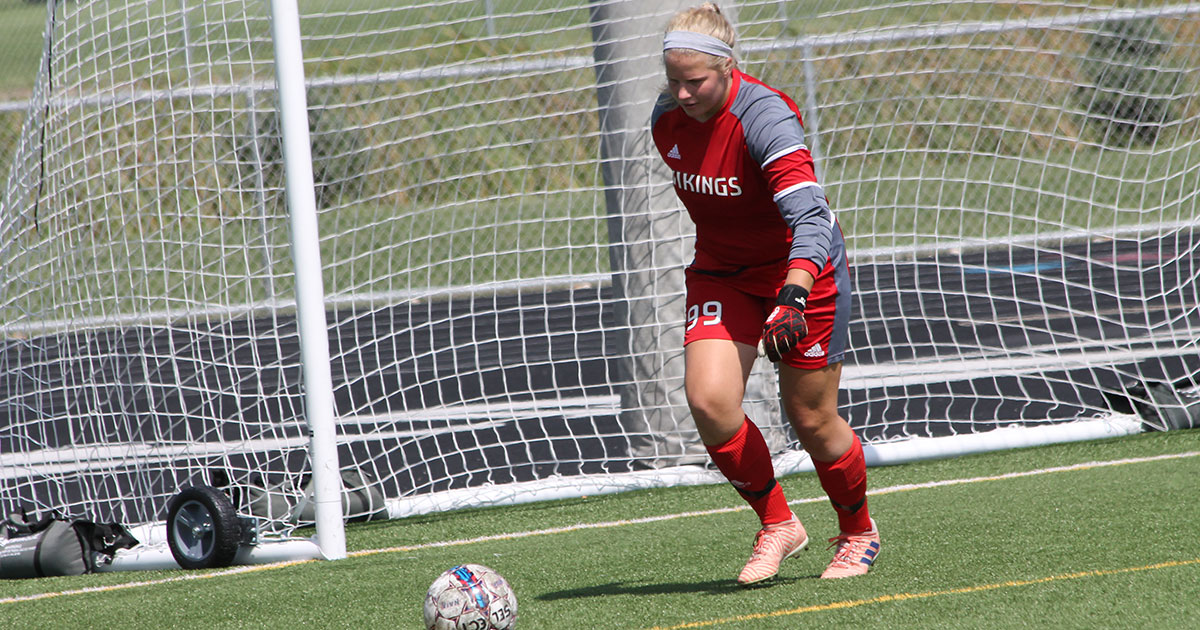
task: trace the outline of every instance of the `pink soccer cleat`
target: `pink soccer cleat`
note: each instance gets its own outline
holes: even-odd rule
[[[833,559],[821,576],[824,579],[852,577],[866,574],[877,558],[880,550],[880,537],[876,524],[872,518],[871,523],[872,529],[861,534],[849,535],[843,534],[829,540],[837,549]]]
[[[753,552],[749,560],[737,578],[737,582],[743,586],[753,585],[774,577],[778,572],[781,561],[806,548],[808,537],[804,528],[797,517],[792,513],[792,519],[783,522],[764,526],[756,535]]]

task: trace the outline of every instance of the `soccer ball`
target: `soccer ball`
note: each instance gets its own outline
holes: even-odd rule
[[[517,615],[517,599],[506,579],[490,568],[476,564],[463,564],[448,570],[439,576],[429,588],[424,601],[424,619],[427,630],[510,630],[515,628]]]

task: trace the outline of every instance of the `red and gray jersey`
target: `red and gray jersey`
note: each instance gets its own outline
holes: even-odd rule
[[[652,137],[663,159],[673,172],[674,187],[696,226],[696,269],[737,275],[746,292],[774,296],[788,268],[803,268],[816,277],[832,261],[845,258],[843,237],[816,177],[796,104],[786,95],[735,69],[732,73],[729,98],[719,113],[702,123],[688,117],[667,94],[661,97],[652,114]]]

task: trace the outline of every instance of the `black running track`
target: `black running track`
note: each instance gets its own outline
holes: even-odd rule
[[[1147,379],[1186,384],[1200,375],[1200,350],[1192,336],[1200,329],[1200,242],[1187,230],[1167,238],[1071,243],[1054,256],[1020,244],[966,254],[945,253],[906,262],[856,263],[853,269],[857,292],[841,402],[843,414],[864,437],[935,436],[992,425],[1074,419],[1129,405],[1113,393]],[[606,287],[499,296],[472,305],[461,298],[358,312],[350,310],[331,313],[330,324],[337,413],[348,439],[339,456],[371,470],[404,470],[384,483],[385,495],[397,497],[480,484],[530,480],[554,474],[621,472],[636,468],[613,409],[565,413],[543,410],[556,399],[615,399],[622,351],[612,294]],[[152,326],[0,341],[0,454],[82,442],[104,445],[136,442],[142,423],[155,422],[179,443],[213,438],[213,426],[227,439],[266,437],[305,440],[298,369],[238,369],[228,365],[297,364],[299,349],[294,320],[249,318],[191,332]],[[92,485],[111,496],[63,496],[34,472],[28,479],[9,473],[0,480],[0,507],[5,513],[28,502],[32,491],[42,504],[82,505],[124,500],[131,491],[143,496],[167,496],[188,480],[178,479],[167,461],[142,466],[128,486],[114,481],[125,473],[96,469],[109,481]],[[540,411],[487,422],[488,418],[437,418],[420,410],[484,401],[552,401]],[[261,470],[263,483],[282,470],[303,470],[302,450],[283,458],[269,451],[201,461],[212,469]],[[913,359],[945,361],[946,374],[904,370]],[[74,418],[26,435],[28,419],[45,415]],[[1106,352],[1106,362],[1075,361],[1074,357]],[[981,376],[962,366],[987,366]],[[1063,360],[1045,364],[1047,353]],[[373,469],[374,458],[391,461]]]

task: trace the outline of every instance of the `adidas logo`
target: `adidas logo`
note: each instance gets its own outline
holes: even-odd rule
[[[811,358],[823,357],[826,354],[819,343],[816,343],[804,353],[804,356]]]
[[[676,143],[668,153],[666,157],[676,159],[681,159],[681,157],[678,146]]]

